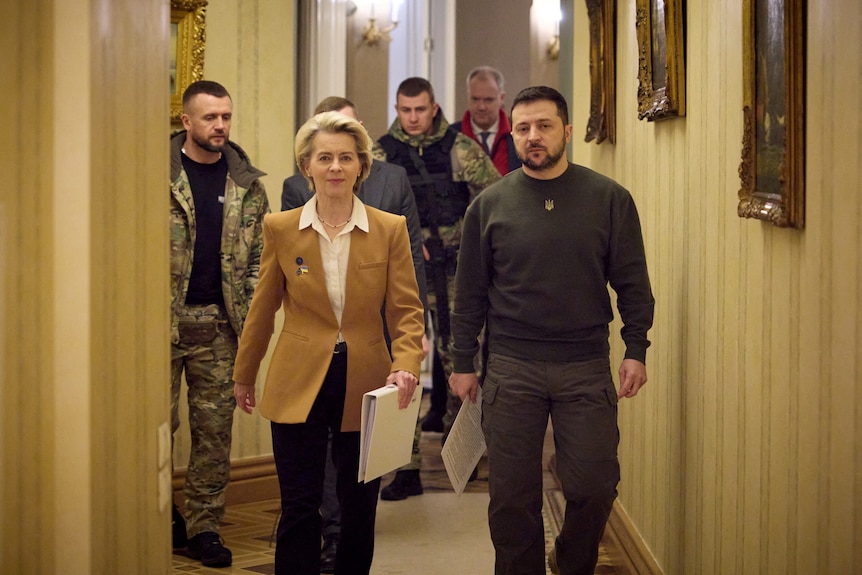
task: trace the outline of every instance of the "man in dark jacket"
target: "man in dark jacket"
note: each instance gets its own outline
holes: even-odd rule
[[[434,97],[433,87],[425,78],[411,77],[400,83],[396,95],[397,117],[386,134],[380,138],[374,151],[376,158],[399,165],[406,169],[416,200],[423,237],[427,269],[429,306],[435,337],[435,355],[440,359],[446,375],[451,371],[451,357],[449,351],[449,316],[454,286],[454,277],[463,215],[469,202],[486,187],[501,177],[494,164],[475,141],[451,129]],[[381,490],[381,499],[400,500],[423,492],[419,472],[418,438],[422,428],[417,425],[413,462],[397,471],[394,481]],[[449,396],[446,420],[451,419],[460,403],[456,396]]]
[[[467,88],[468,108],[461,121],[452,124],[452,128],[463,133],[480,144],[485,152],[493,161],[502,176],[521,166],[521,162],[516,153],[511,133],[511,126],[503,108],[505,96],[503,74],[498,70],[488,66],[479,66],[470,71],[467,77]]]

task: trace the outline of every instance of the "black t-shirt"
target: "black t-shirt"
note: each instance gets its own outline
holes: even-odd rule
[[[228,172],[227,163],[223,155],[217,162],[210,164],[201,164],[182,154],[183,167],[188,177],[192,193],[196,234],[194,248],[193,264],[185,304],[194,305],[223,304],[221,280],[220,248],[224,213],[224,200],[226,181]]]

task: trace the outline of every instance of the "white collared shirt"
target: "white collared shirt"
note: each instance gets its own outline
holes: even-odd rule
[[[487,141],[487,144],[489,151],[492,149],[496,138],[496,135],[499,130],[499,118],[491,127],[487,129],[483,129],[476,125],[472,118],[470,122],[474,133],[478,139],[479,142],[481,142],[481,138],[480,134],[483,132],[488,132],[489,134]]]
[[[353,199],[353,210],[348,223],[341,229],[336,237],[330,240],[325,228],[317,215],[317,196],[313,197],[306,203],[300,216],[299,229],[310,227],[318,232],[321,255],[323,263],[326,287],[333,310],[340,326],[341,324],[344,306],[346,278],[350,248],[351,232],[356,228],[368,234],[369,229],[368,216],[364,205],[355,195]],[[344,341],[340,332],[336,343]]]

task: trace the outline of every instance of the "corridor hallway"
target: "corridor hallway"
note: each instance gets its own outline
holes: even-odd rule
[[[483,457],[479,464],[477,479],[469,483],[464,493],[459,496],[452,490],[440,456],[442,433],[423,432],[420,446],[423,456],[421,475],[424,493],[401,501],[379,501],[377,511],[375,552],[371,575],[494,575],[494,552],[487,523],[487,460]],[[257,502],[228,506],[221,534],[233,554],[233,565],[229,568],[208,568],[185,556],[182,550],[174,551],[172,575],[235,575],[274,574],[274,544],[271,540],[279,511],[278,498]],[[552,471],[553,440],[550,425],[545,438],[544,463],[544,509],[546,547],[550,548],[562,522],[564,510],[564,501]],[[629,575],[628,571],[613,565],[611,557],[618,556],[606,537],[601,548],[596,575]],[[386,486],[391,480],[395,473],[384,476],[381,485]],[[424,394],[421,414],[428,409],[428,397]]]

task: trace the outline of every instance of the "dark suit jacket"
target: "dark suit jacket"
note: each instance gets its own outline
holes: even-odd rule
[[[423,306],[427,309],[427,292],[425,263],[422,245],[422,233],[414,196],[405,171],[401,166],[373,160],[368,179],[361,184],[358,196],[364,204],[390,213],[405,216],[409,235],[416,277]],[[284,180],[282,196],[282,211],[303,206],[313,196],[308,181],[298,173]]]
[[[318,232],[310,227],[299,229],[301,209],[267,215],[263,222],[264,241],[259,280],[240,340],[233,373],[234,382],[255,385],[261,361],[266,353],[274,330],[274,318],[280,306],[284,312],[284,322],[271,357],[260,406],[260,414],[277,423],[301,423],[305,421],[324,382],[339,331],[339,324],[328,295]],[[368,207],[369,232],[354,229],[351,233],[344,306],[340,328],[348,347],[348,358],[345,402],[341,429],[348,432],[360,430],[361,402],[364,393],[383,386],[390,372],[405,370],[419,377],[422,359],[423,311],[414,277],[409,267],[411,259],[406,228],[402,217]],[[382,307],[391,336],[391,354],[384,337]]]

